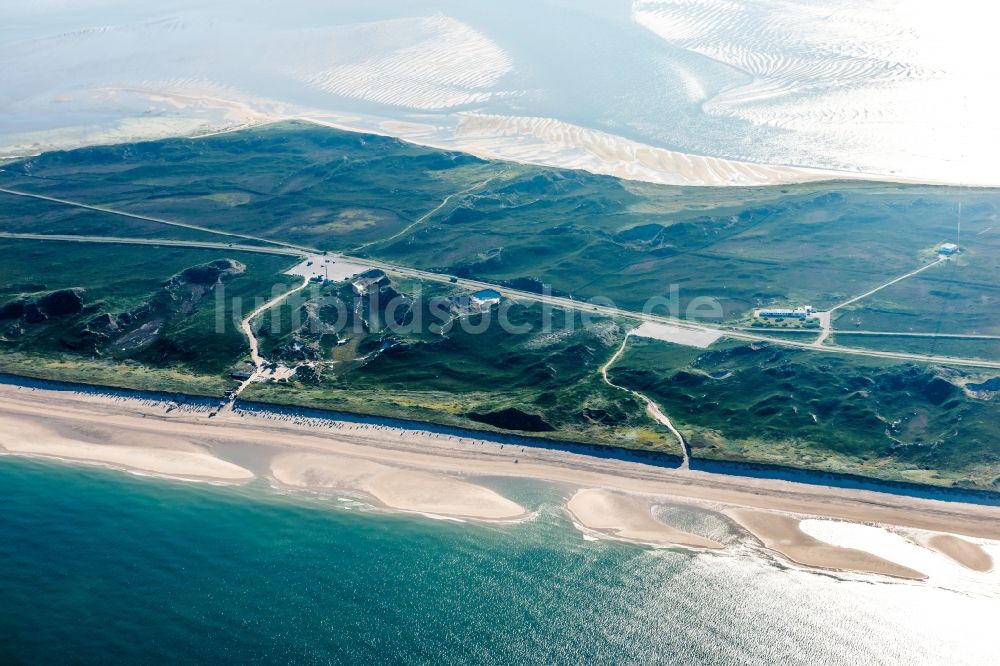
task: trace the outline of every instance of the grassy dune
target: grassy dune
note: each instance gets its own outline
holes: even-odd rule
[[[621,343],[626,329],[619,323],[602,317],[584,321],[580,315],[554,311],[549,329],[540,305],[506,302],[485,312],[436,318],[432,300],[463,295],[460,289],[396,280],[359,298],[346,284],[312,288],[303,299],[273,312],[278,325],[264,318],[259,324],[264,356],[292,365],[306,363],[311,366],[288,384],[252,384],[242,396],[252,400],[319,407],[497,431],[515,431],[553,438],[656,450],[679,456],[680,449],[667,430],[645,417],[643,405],[630,394],[605,385],[597,371]],[[407,307],[393,308],[394,299],[411,304]]]
[[[51,153],[6,166],[0,173],[0,186],[30,191],[333,250],[357,252],[405,264],[496,281],[541,281],[579,297],[602,296],[634,309],[677,288],[681,315],[699,295],[718,299],[727,318],[739,318],[758,306],[794,302],[828,307],[915,268],[930,259],[941,242],[954,239],[958,202],[963,202],[963,244],[968,248],[953,305],[958,308],[992,293],[1000,277],[993,226],[1000,200],[997,190],[856,183],[831,183],[759,188],[686,188],[648,185],[580,172],[488,161],[408,144],[389,138],[347,133],[300,123],[287,123],[196,140],[181,139]],[[907,314],[942,316],[939,301],[906,297]],[[448,196],[464,192],[418,224]],[[938,278],[939,270],[920,279]]]
[[[962,371],[866,358],[819,354],[767,345],[721,342],[706,352],[650,340],[635,340],[612,371],[613,381],[645,393],[657,401],[686,435],[696,458],[764,463],[917,482],[1000,488],[1000,400],[973,397],[959,387],[981,376]]]
[[[0,239],[5,281],[0,288],[0,307],[21,301],[31,302],[54,292],[74,290],[81,295],[79,309],[63,314],[48,313],[42,321],[34,321],[27,315],[0,311],[0,362],[6,370],[57,379],[51,368],[73,368],[71,379],[85,381],[90,374],[106,384],[108,375],[122,374],[122,364],[142,364],[146,371],[123,373],[137,378],[133,388],[147,388],[149,372],[155,369],[183,377],[191,374],[201,377],[194,383],[215,387],[227,386],[225,371],[247,353],[247,344],[238,327],[238,320],[251,309],[255,301],[291,284],[292,278],[276,274],[295,258],[217,250],[149,247],[137,248],[111,245]],[[182,281],[171,286],[171,280],[186,270],[220,259],[231,259],[245,266],[244,270],[213,285]],[[32,372],[28,357],[38,357],[38,372]]]
[[[3,165],[0,186],[233,232],[367,256],[453,275],[586,298],[599,296],[638,310],[655,297],[682,317],[701,296],[715,301],[726,323],[748,323],[752,309],[772,305],[835,305],[934,260],[939,243],[954,239],[958,201],[963,205],[963,254],[836,313],[836,329],[998,334],[999,245],[993,228],[1000,204],[998,190],[838,182],[763,188],[679,188],[636,183],[580,172],[503,163],[299,123],[287,123],[200,139],[179,139],[51,153]],[[670,435],[644,415],[640,401],[601,382],[597,371],[621,342],[628,321],[575,322],[571,333],[544,332],[539,307],[524,303],[504,304],[513,323],[531,325],[531,333],[512,335],[492,320],[477,331],[394,330],[393,317],[430,316],[428,299],[461,296],[461,285],[443,286],[398,279],[377,289],[423,305],[394,312],[356,300],[347,283],[312,288],[267,319],[257,322],[264,357],[299,369],[290,381],[249,387],[246,398],[676,453]],[[708,352],[634,339],[611,377],[654,398],[689,436],[696,457],[773,463],[932,483],[993,487],[1000,473],[997,392],[966,390],[992,378],[954,369],[724,343]],[[291,258],[222,251],[0,240],[0,309],[13,303],[0,322],[0,371],[135,387],[219,394],[232,385],[228,372],[246,360],[247,346],[233,320],[295,280],[281,275]],[[210,240],[211,234],[0,194],[0,231]],[[838,344],[996,359],[996,341],[840,336]],[[241,266],[210,283],[177,277],[216,260],[233,260]],[[74,311],[38,319],[42,300]],[[483,315],[467,313],[460,321],[480,325]],[[340,316],[335,299],[350,305]]]

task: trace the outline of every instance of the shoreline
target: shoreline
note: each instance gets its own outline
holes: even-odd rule
[[[142,469],[128,464],[93,460],[80,457],[62,456],[46,453],[13,452],[3,449],[0,444],[0,461],[7,457],[20,459],[42,463],[53,463],[70,467],[80,467],[119,472],[141,478],[150,478],[165,481],[200,484],[216,486],[235,486],[244,485],[255,480],[255,476],[243,480],[235,480],[215,478],[202,475],[190,475],[174,474]]]
[[[462,438],[490,440],[501,444],[562,451],[568,454],[640,464],[667,469],[679,469],[683,461],[681,456],[665,452],[629,449],[622,447],[463,427],[409,419],[248,400],[237,399],[233,406],[236,413],[265,418],[274,417],[307,420],[319,424],[326,422],[342,422],[415,431]],[[807,486],[854,490],[952,503],[1000,507],[1000,493],[986,489],[939,486],[835,472],[764,463],[693,458],[690,463],[691,470],[726,478],[782,481]],[[133,400],[172,403],[176,409],[211,409],[218,405],[220,397],[150,390],[32,377],[0,371],[0,388],[8,386],[109,397],[118,400]]]
[[[597,532],[607,538],[656,547],[677,546],[702,550],[720,550],[725,547],[715,540],[672,526],[658,519],[652,512],[655,502],[639,497],[593,488],[584,488],[576,492],[567,503],[566,510],[582,528]]]
[[[776,552],[791,561],[805,567],[883,575],[899,579],[920,581],[929,578],[924,573],[882,558],[862,550],[833,546],[809,535],[800,528],[800,521],[786,515],[743,509],[727,509],[724,513],[738,523],[760,541],[768,549]]]
[[[577,170],[595,175],[671,187],[698,187],[751,188],[839,182],[860,182],[902,185],[989,189],[998,188],[1000,184],[957,182],[820,167],[752,162],[738,159],[681,152],[632,140],[626,137],[550,119],[514,116],[458,115],[451,142],[427,138],[427,127],[405,122],[366,117],[367,123],[358,123],[359,116],[352,114],[346,117],[337,113],[285,114],[255,112],[238,122],[176,134],[152,133],[119,139],[88,141],[53,145],[21,154],[0,154],[0,165],[33,158],[48,152],[68,151],[94,147],[179,139],[195,140],[291,122],[299,122],[346,132],[390,138],[412,145],[448,152],[461,152],[486,161],[503,162],[546,168]],[[524,146],[514,141],[505,146],[497,139],[510,135],[505,126],[539,122],[560,124],[586,138],[578,145],[563,147],[548,144],[538,137],[539,128],[530,127],[516,135],[523,141],[536,140],[534,159],[524,158]],[[673,165],[667,169],[650,168],[648,174],[628,167],[641,157]],[[627,159],[609,160],[605,144],[610,140],[628,155]],[[478,136],[469,126],[492,124],[495,135]],[[719,179],[716,173],[720,168],[730,173],[730,179]]]
[[[910,541],[969,571],[991,572],[1000,553],[1000,507],[933,500],[871,491],[807,485],[790,481],[720,475],[497,440],[482,432],[473,437],[373,423],[310,418],[279,412],[222,412],[211,418],[204,403],[187,405],[149,396],[104,395],[98,391],[55,390],[0,382],[0,447],[6,454],[112,467],[147,475],[238,485],[261,478],[282,489],[354,494],[371,498],[384,510],[465,521],[516,523],[533,512],[477,481],[481,478],[516,478],[546,482],[568,490],[565,509],[577,525],[616,540],[647,545],[717,551],[728,548],[707,534],[700,534],[652,513],[654,505],[673,504],[706,510],[729,519],[768,549],[809,568],[922,580],[927,574],[863,551],[822,542],[799,532],[798,522],[815,518],[859,525],[882,525],[909,536]],[[741,515],[764,516],[753,525],[737,518]],[[991,556],[977,540],[990,542]]]
[[[287,452],[276,455],[270,462],[269,471],[274,480],[283,488],[316,491],[339,491],[362,494],[388,510],[445,518],[464,519],[492,522],[510,522],[524,519],[529,512],[518,504],[485,487],[446,475],[398,467],[367,459],[321,453]]]

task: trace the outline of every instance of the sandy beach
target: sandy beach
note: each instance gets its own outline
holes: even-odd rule
[[[953,535],[939,534],[930,536],[922,540],[926,546],[948,557],[954,561],[969,569],[980,572],[988,572],[994,568],[993,558],[979,545]]]
[[[761,541],[767,548],[783,555],[793,562],[811,567],[878,574],[913,580],[921,580],[926,578],[925,574],[857,549],[843,548],[827,544],[806,534],[800,529],[798,520],[789,516],[771,512],[734,509],[725,512]]]
[[[706,535],[694,534],[656,519],[650,509],[657,504],[688,505],[713,511],[775,551],[804,566],[921,579],[924,573],[863,551],[831,545],[802,532],[798,524],[804,517],[827,518],[897,530],[933,557],[947,558],[974,572],[992,569],[992,556],[978,544],[1000,540],[1000,507],[916,498],[908,496],[669,468],[475,436],[397,427],[376,423],[294,415],[278,410],[221,412],[210,419],[208,407],[148,398],[0,383],[0,453],[60,459],[190,479],[239,484],[259,476],[282,487],[359,494],[385,509],[475,520],[517,520],[529,510],[478,481],[478,477],[518,477],[553,483],[567,489],[568,511],[579,525],[619,540],[717,550],[721,545]]]
[[[723,548],[722,543],[672,527],[654,517],[651,510],[650,502],[638,497],[610,492],[606,490],[590,488],[578,491],[567,503],[567,508],[575,520],[587,528],[604,533],[614,538],[646,544],[667,546],[674,545],[713,549]]]
[[[77,427],[52,419],[49,426],[39,418],[22,418],[5,414],[0,432],[0,449],[9,453],[53,458],[75,462],[96,464],[177,478],[223,482],[242,482],[255,478],[253,473],[239,466],[211,455],[207,450],[187,443],[180,439],[114,426],[104,427],[98,424],[90,424],[86,427]]]
[[[402,468],[358,458],[322,454],[286,453],[275,457],[271,463],[271,472],[277,481],[289,487],[312,489],[331,489],[365,493],[390,509],[452,517],[486,520],[507,520],[522,517],[527,513],[524,508],[487,488],[445,475]]]
[[[754,186],[785,183],[798,183],[857,177],[856,174],[775,164],[759,164],[711,156],[680,152],[631,140],[607,132],[591,129],[553,118],[513,116],[465,112],[460,113],[451,143],[459,150],[486,157],[563,168],[581,169],[592,173],[667,185],[720,186]],[[420,143],[420,133],[400,133],[401,138]]]

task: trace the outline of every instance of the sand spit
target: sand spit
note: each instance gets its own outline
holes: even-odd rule
[[[386,465],[365,459],[323,454],[299,453],[286,453],[275,457],[271,463],[271,472],[276,480],[287,486],[306,489],[329,489],[363,492],[389,508],[402,511],[481,520],[512,520],[526,515],[525,509],[488,488],[441,474]]]
[[[827,544],[803,532],[799,526],[799,519],[778,513],[741,509],[729,509],[726,513],[757,538],[769,549],[779,553],[796,563],[811,567],[853,572],[878,574],[913,580],[923,580],[927,578],[925,574],[873,555],[864,551]]]
[[[979,545],[953,535],[937,534],[922,540],[923,544],[933,550],[942,554],[966,568],[983,573],[991,571],[994,566],[993,558]]]
[[[581,489],[567,502],[567,508],[577,522],[587,528],[601,532],[618,539],[646,544],[668,546],[673,545],[712,549],[723,548],[722,544],[704,537],[674,528],[658,520],[653,516],[651,503],[638,497],[620,494],[602,489]]]
[[[457,114],[458,120],[452,141],[458,149],[478,155],[561,168],[570,168],[627,179],[670,185],[709,186],[756,186],[783,183],[797,183],[855,177],[857,175],[826,170],[768,164],[760,164],[674,151],[642,143],[602,131],[579,126],[553,118],[515,116],[465,112]]]
[[[221,482],[244,482],[255,478],[253,473],[239,466],[216,457],[203,448],[186,443],[182,439],[158,436],[151,433],[120,428],[116,426],[103,427],[92,424],[60,422],[58,427],[47,427],[36,420],[4,415],[3,426],[0,430],[0,450],[13,454],[44,457],[109,466],[170,477]]]
[[[159,462],[170,451],[200,452],[206,456],[173,456],[174,460],[212,462],[211,469],[219,468],[208,453],[221,459],[226,470],[243,479],[251,472],[309,485],[307,470],[313,466],[316,480],[327,474],[332,485],[339,483],[336,469],[342,458],[374,462],[388,469],[353,473],[367,478],[369,496],[381,502],[431,513],[469,515],[467,507],[449,507],[436,497],[412,499],[425,489],[468,488],[463,480],[471,476],[503,476],[552,482],[574,488],[597,488],[641,498],[662,497],[671,502],[713,508],[718,506],[828,518],[863,525],[877,524],[940,534],[955,534],[977,540],[1000,540],[1000,507],[911,497],[904,495],[661,467],[636,459],[605,457],[499,439],[486,434],[435,431],[434,426],[410,427],[273,408],[250,412],[238,409],[208,418],[209,411],[179,398],[169,400],[151,395],[126,396],[84,389],[71,390],[0,383],[0,442],[29,456],[41,440],[53,441],[52,432],[68,438],[75,446],[59,451],[67,458],[84,462],[89,457],[106,460],[113,450],[108,445],[133,447],[128,462],[132,468],[203,477],[212,473],[204,467],[165,468],[147,461],[151,457]],[[338,464],[290,465],[276,474],[269,471],[274,457],[292,453],[333,457]],[[434,475],[436,486],[414,482],[414,474]],[[522,509],[503,504],[506,508],[490,515],[516,515]],[[401,499],[390,495],[396,486],[411,497]],[[640,529],[631,523],[611,526],[620,529]],[[227,461],[234,460],[242,471],[237,474]],[[403,481],[389,474],[400,470]]]

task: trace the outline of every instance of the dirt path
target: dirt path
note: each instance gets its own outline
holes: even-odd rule
[[[263,371],[264,360],[259,353],[259,343],[253,331],[252,320],[264,312],[278,305],[294,294],[308,286],[309,280],[303,276],[302,284],[272,299],[254,310],[241,321],[241,328],[249,341],[251,358],[254,368],[250,376],[239,385],[230,395],[225,407],[230,407],[243,390],[260,376]]]
[[[837,310],[866,298],[888,287],[898,283],[922,272],[947,260],[948,259],[942,257],[935,261],[911,272],[896,278],[873,289],[860,295],[838,304],[826,311],[817,314],[821,323],[822,331],[818,339],[812,343],[812,346],[819,347],[823,345],[832,332],[832,315]]]
[[[839,309],[868,297],[888,287],[918,274],[948,260],[944,258],[939,258],[938,260],[923,266],[911,272],[896,278],[873,289],[839,304],[829,309],[828,312],[833,312]]]
[[[357,252],[365,249],[373,245],[388,243],[401,237],[440,211],[449,204],[452,199],[471,193],[485,186],[492,181],[504,175],[506,171],[501,172],[469,187],[463,190],[447,195],[440,204],[428,211],[395,234],[387,238],[377,239],[361,245],[353,249],[352,252]]]
[[[681,469],[689,469],[690,462],[687,442],[681,434],[653,400],[639,392],[613,383],[608,376],[608,370],[623,354],[632,332],[628,331],[626,334],[620,347],[600,369],[601,374],[604,382],[613,388],[631,393],[646,404],[646,413],[652,419],[668,428],[677,440],[682,452],[682,459]]]

